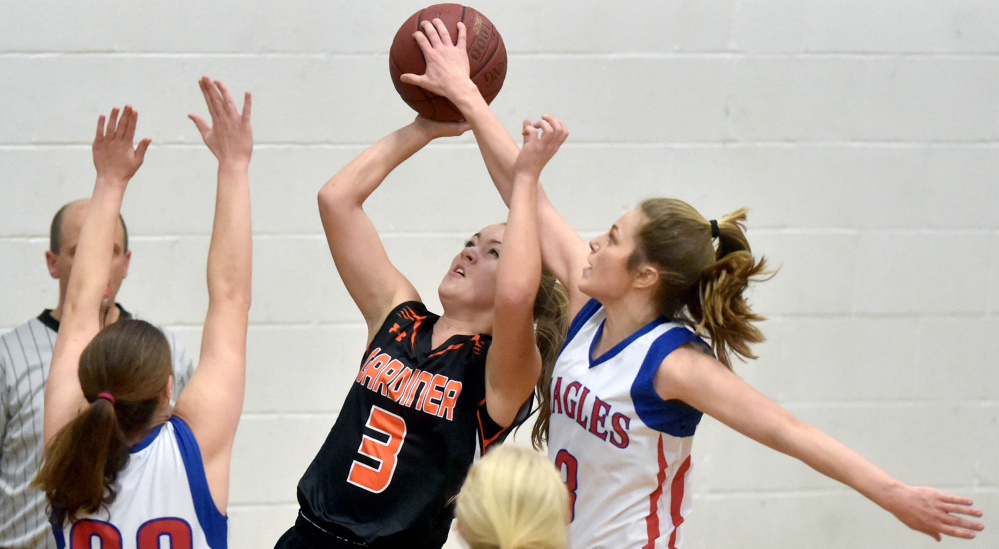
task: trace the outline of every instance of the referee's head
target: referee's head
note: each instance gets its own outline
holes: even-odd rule
[[[61,314],[61,308],[64,300],[78,240],[86,214],[90,199],[86,198],[65,204],[55,213],[50,226],[50,243],[49,250],[45,252],[47,265],[52,278],[59,280],[60,291],[58,307],[52,313],[58,319]],[[115,238],[114,250],[108,284],[108,300],[113,304],[122,281],[127,275],[131,252],[128,247],[128,238],[127,231],[123,218],[119,215],[119,230]]]

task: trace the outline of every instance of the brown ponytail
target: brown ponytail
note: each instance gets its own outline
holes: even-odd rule
[[[44,452],[42,466],[32,485],[44,491],[59,520],[75,520],[79,515],[97,512],[100,507],[110,505],[117,496],[113,487],[119,473],[128,463],[130,448],[128,440],[147,429],[162,399],[172,371],[169,345],[160,330],[144,321],[123,319],[102,329],[84,350],[80,357],[79,378],[84,395],[90,403],[89,407],[57,433]],[[98,397],[105,392],[114,399]]]
[[[541,283],[535,303],[534,312],[536,342],[542,357],[542,371],[535,390],[536,397],[539,403],[538,417],[532,430],[532,444],[538,450],[547,442],[550,411],[550,388],[553,369],[566,336],[569,322],[568,313],[568,294],[566,290],[547,269],[543,269]]]
[[[661,277],[655,297],[660,315],[687,323],[697,331],[708,336],[713,350],[719,361],[731,368],[730,351],[745,359],[755,358],[748,345],[764,341],[763,333],[752,323],[765,318],[753,312],[743,296],[743,292],[751,282],[768,279],[772,274],[766,270],[766,259],[754,259],[743,230],[747,209],[740,209],[717,221],[718,249],[713,246],[713,225],[687,203],[674,199],[658,198],[644,201],[638,206],[644,217],[644,224],[638,229],[636,250],[630,261],[632,268],[647,260],[658,267]]]

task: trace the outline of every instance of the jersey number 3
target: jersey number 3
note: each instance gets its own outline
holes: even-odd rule
[[[380,493],[388,487],[392,479],[407,430],[404,418],[373,405],[365,426],[387,438],[387,440],[379,440],[363,434],[358,453],[374,462],[375,466],[371,466],[356,460],[352,463],[347,481],[372,493]]]

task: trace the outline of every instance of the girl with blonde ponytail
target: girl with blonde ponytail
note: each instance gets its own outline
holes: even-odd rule
[[[455,515],[458,532],[471,549],[565,549],[569,516],[568,493],[558,473],[544,455],[524,447],[512,445],[503,445],[492,449],[478,462],[472,466],[456,500]]]
[[[741,380],[730,369],[732,354],[753,359],[750,344],[764,340],[754,322],[762,319],[747,304],[743,294],[749,285],[768,276],[764,261],[753,256],[744,233],[745,209],[716,220],[706,219],[681,200],[649,199],[620,217],[607,232],[586,243],[560,215],[538,186],[538,220],[543,262],[568,291],[571,325],[548,385],[548,453],[565,478],[574,514],[569,533],[571,547],[680,547],[683,541],[683,523],[690,510],[689,468],[692,438],[703,412],[751,438],[798,459],[825,475],[849,485],[916,530],[940,540],[941,534],[972,539],[983,525],[964,516],[982,516],[969,499],[901,483],[831,437],[802,422]],[[426,75],[410,82],[447,98],[459,109],[474,132],[480,150],[500,194],[509,204],[512,169],[519,148],[470,81],[465,53],[444,45],[442,55],[427,58]],[[544,117],[555,128],[562,126],[556,118]]]

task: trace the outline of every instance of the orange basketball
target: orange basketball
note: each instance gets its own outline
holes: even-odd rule
[[[399,29],[393,41],[389,55],[389,69],[394,86],[404,101],[425,118],[441,121],[457,121],[463,118],[457,108],[448,100],[417,86],[400,82],[400,76],[405,73],[424,74],[426,65],[422,52],[412,35],[420,29],[420,22],[440,18],[447,28],[452,40],[457,41],[457,22],[462,21],[466,28],[466,38],[470,69],[470,76],[487,103],[491,102],[499,92],[504,82],[507,66],[507,54],[502,38],[491,22],[475,9],[457,4],[436,4],[414,13]]]

